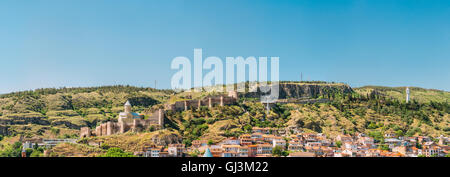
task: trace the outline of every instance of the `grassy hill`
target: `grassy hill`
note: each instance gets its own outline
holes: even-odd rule
[[[433,136],[444,135],[448,136],[450,132],[450,124],[448,100],[450,96],[449,92],[429,89],[410,87],[412,102],[404,103],[405,87],[395,87],[397,88],[372,86],[357,88],[351,88],[347,85],[339,83],[313,82],[294,82],[282,81],[280,87],[280,98],[296,99],[305,97],[330,100],[324,103],[304,104],[277,104],[272,106],[268,114],[264,105],[257,101],[259,93],[240,94],[242,98],[237,104],[220,107],[206,108],[177,112],[170,111],[166,112],[166,130],[154,132],[150,130],[136,134],[130,133],[105,137],[96,137],[88,139],[89,141],[102,142],[129,152],[135,151],[152,144],[165,145],[169,143],[183,142],[188,145],[194,140],[198,139],[211,140],[216,143],[227,137],[237,136],[250,132],[252,127],[274,127],[279,128],[294,127],[306,132],[320,132],[332,137],[341,134],[351,134],[357,132],[363,132],[369,134],[383,133],[389,131],[404,135],[429,135]],[[181,100],[202,98],[219,92],[175,92],[171,90],[160,90],[128,86],[105,86],[103,87],[75,88],[43,89],[0,95],[0,151],[18,140],[20,136],[27,137],[60,138],[78,137],[79,129],[84,126],[94,127],[100,123],[110,120],[117,121],[118,113],[123,110],[123,105],[126,100],[130,100],[134,111],[146,113],[150,109]],[[54,156],[83,156],[87,154],[100,155],[106,153],[101,148],[84,145],[63,144],[56,147],[52,152]]]
[[[40,89],[33,91],[28,91],[5,94],[0,96],[0,126],[7,127],[7,131],[0,131],[3,136],[10,136],[23,135],[27,137],[39,136],[46,137],[77,137],[78,131],[70,131],[77,130],[84,126],[95,127],[98,123],[110,120],[116,120],[118,113],[123,110],[123,105],[128,99],[134,106],[134,111],[143,112],[143,111],[168,100],[173,91],[167,90],[157,90],[150,88],[143,88],[128,86],[105,86],[103,87],[75,88],[45,89]]]
[[[430,101],[437,102],[449,102],[450,100],[450,92],[440,90],[432,89],[427,89],[416,87],[409,87],[410,91],[410,98],[411,100],[415,100],[421,103],[429,103]],[[363,95],[368,94],[373,91],[379,92],[379,93],[390,97],[395,99],[404,101],[406,98],[406,87],[394,87],[374,86],[363,86],[365,87],[355,88],[353,89],[358,93]]]

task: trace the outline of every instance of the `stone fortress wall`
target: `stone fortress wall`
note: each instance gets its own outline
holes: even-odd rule
[[[237,101],[238,97],[238,93],[235,91],[230,91],[227,95],[213,96],[209,96],[202,99],[194,100],[189,100],[174,102],[176,103],[166,105],[165,108],[166,110],[181,111],[186,111],[189,109],[197,109],[201,107],[202,106],[206,106],[209,108],[216,106],[222,106],[226,105],[235,104]]]

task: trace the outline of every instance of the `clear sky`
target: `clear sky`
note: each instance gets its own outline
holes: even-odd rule
[[[217,56],[225,60],[225,56],[280,56],[280,80],[299,80],[302,71],[304,80],[318,80],[343,82],[355,87],[367,85],[400,86],[415,86],[450,91],[450,1],[428,0],[397,0],[312,1],[266,1],[254,0],[218,1],[126,0],[0,0],[0,93],[50,87],[98,86],[102,85],[125,84],[140,86],[153,86],[156,79],[159,88],[170,88],[170,79],[176,71],[170,69],[171,60],[177,56],[187,56],[193,60],[193,48],[203,48],[203,56]]]

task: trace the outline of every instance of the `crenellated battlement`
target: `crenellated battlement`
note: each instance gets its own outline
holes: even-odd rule
[[[221,106],[233,104],[237,102],[238,96],[237,92],[235,91],[231,91],[227,94],[229,95],[209,96],[202,99],[193,100],[189,100],[179,101],[172,104],[169,104],[165,105],[165,109],[169,110],[178,111],[185,111],[189,109],[197,109],[201,107],[202,106],[206,106],[210,108],[216,106]]]

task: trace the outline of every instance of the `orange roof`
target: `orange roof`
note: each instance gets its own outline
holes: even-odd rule
[[[234,137],[230,137],[228,138],[224,140],[236,140],[238,139]]]
[[[256,154],[256,157],[272,157],[272,154]]]
[[[242,147],[239,145],[224,145],[226,144],[222,145],[222,148],[231,147]]]
[[[251,137],[251,135],[249,134],[243,134],[239,137]]]
[[[271,147],[273,145],[269,144],[256,144],[259,146],[263,146],[267,147],[270,146]]]

